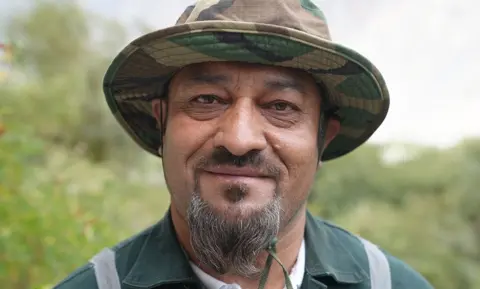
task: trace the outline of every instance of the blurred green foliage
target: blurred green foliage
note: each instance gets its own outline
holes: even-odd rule
[[[124,27],[83,10],[71,2],[35,1],[30,10],[14,16],[5,32],[14,47],[14,69],[8,82],[0,85],[0,283],[3,288],[21,289],[50,287],[86,261],[103,246],[110,246],[142,229],[162,217],[168,205],[169,195],[163,181],[161,162],[143,152],[125,134],[108,111],[101,89],[103,74],[110,60],[127,38]],[[389,146],[365,145],[344,158],[325,164],[319,175],[308,205],[313,213],[329,219],[354,232],[370,239],[404,260],[425,275],[436,288],[480,289],[480,140],[471,138],[446,151],[396,144]]]

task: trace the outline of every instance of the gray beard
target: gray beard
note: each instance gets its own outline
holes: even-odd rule
[[[278,234],[282,218],[280,199],[278,192],[268,205],[251,212],[243,212],[232,210],[223,213],[216,210],[207,202],[200,197],[199,188],[197,185],[187,211],[190,233],[190,241],[196,256],[202,265],[208,266],[220,274],[230,273],[252,279],[257,279],[263,269],[257,265],[257,257],[260,252],[266,249],[274,237]],[[240,186],[234,186],[229,189],[229,194],[235,194],[241,197],[248,188]]]

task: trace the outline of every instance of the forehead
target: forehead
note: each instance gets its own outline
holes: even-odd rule
[[[312,76],[304,71],[290,68],[275,66],[249,63],[229,62],[208,62],[206,63],[193,64],[185,67],[178,72],[173,79],[172,82],[178,82],[176,84],[193,81],[198,81],[209,82],[209,78],[213,82],[219,82],[240,81],[248,79],[251,80],[258,80],[273,81],[278,80],[289,81],[290,83],[305,87],[315,87],[316,85]]]

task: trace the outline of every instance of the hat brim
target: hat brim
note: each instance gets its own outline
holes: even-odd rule
[[[330,104],[338,108],[336,113],[341,123],[340,132],[329,145],[322,156],[323,161],[334,159],[349,153],[368,140],[385,119],[389,106],[389,95],[383,77],[370,61],[355,51],[336,43],[296,30],[274,25],[253,23],[225,21],[201,21],[171,27],[153,32],[136,39],[120,52],[107,70],[104,80],[104,91],[108,105],[120,124],[141,147],[154,155],[159,156],[158,149],[161,145],[161,136],[151,109],[151,100],[164,94],[168,81],[177,70],[190,64],[214,61],[237,61],[281,66],[305,70],[325,86]]]

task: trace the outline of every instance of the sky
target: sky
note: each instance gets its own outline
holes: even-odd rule
[[[354,49],[371,60],[381,72],[385,79],[390,92],[391,104],[387,118],[377,132],[371,138],[370,142],[381,143],[396,141],[446,147],[454,145],[466,137],[473,136],[480,137],[480,98],[476,86],[480,72],[480,36],[478,29],[480,22],[478,15],[479,2],[475,0],[430,0],[426,1],[410,0],[313,0],[326,14],[333,40]],[[173,24],[186,7],[195,0],[81,0],[82,5],[87,9],[129,25],[140,19],[153,29],[161,29]],[[0,13],[7,13],[18,2],[0,1]],[[141,35],[136,32],[132,32],[131,39]]]

